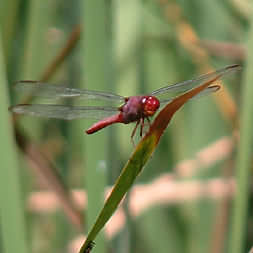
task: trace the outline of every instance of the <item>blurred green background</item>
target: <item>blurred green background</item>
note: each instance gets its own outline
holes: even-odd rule
[[[65,84],[71,87],[105,91],[127,96],[152,91],[168,84],[183,81],[234,63],[241,64],[243,69],[224,80],[225,87],[215,94],[188,102],[175,116],[150,161],[120,208],[120,212],[108,222],[107,227],[95,241],[96,245],[92,252],[146,252],[200,253],[205,252],[249,252],[253,244],[251,185],[252,153],[253,81],[253,3],[249,0],[194,0],[190,1],[176,0],[109,0],[105,1],[91,0],[76,1],[58,0],[0,0],[0,202],[0,239],[0,252],[40,253],[45,252],[78,252],[85,235],[94,222],[103,204],[105,190],[113,185],[133,149],[130,137],[133,125],[114,125],[88,137],[83,131],[92,124],[91,120],[77,120],[70,122],[24,116],[13,118],[7,107],[14,104],[40,101],[14,91],[13,86],[16,80],[41,80],[46,82]]]

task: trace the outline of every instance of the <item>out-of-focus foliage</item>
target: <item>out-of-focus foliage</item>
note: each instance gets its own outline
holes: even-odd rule
[[[152,158],[136,181],[134,190],[125,200],[121,208],[121,213],[109,222],[102,238],[98,240],[92,252],[173,252],[177,253],[228,252],[237,245],[237,252],[248,252],[252,245],[250,184],[252,159],[251,112],[251,93],[252,43],[247,40],[253,36],[251,27],[253,7],[250,1],[214,0],[199,1],[165,0],[92,1],[28,0],[2,0],[0,4],[1,60],[2,82],[7,81],[7,95],[3,88],[1,103],[6,112],[8,100],[11,104],[27,102],[23,94],[16,94],[13,88],[14,82],[21,79],[42,80],[48,82],[66,84],[70,86],[107,91],[126,96],[149,92],[167,84],[186,80],[233,63],[240,63],[244,70],[224,79],[224,87],[215,94],[188,102],[174,117]],[[76,243],[77,238],[88,231],[103,204],[103,190],[113,185],[133,149],[130,137],[133,125],[116,124],[87,137],[83,130],[91,124],[91,120],[78,120],[69,122],[21,116],[12,122],[17,142],[16,156],[9,132],[0,135],[9,137],[1,140],[0,170],[19,165],[19,182],[16,175],[1,173],[2,181],[21,183],[21,189],[13,189],[12,196],[5,196],[1,204],[8,208],[8,201],[16,203],[9,208],[22,208],[17,210],[17,223],[10,222],[7,230],[2,219],[12,219],[13,212],[1,218],[1,242],[15,230],[28,232],[27,241],[22,243],[34,252],[77,252],[84,239]],[[76,189],[88,192],[88,206],[83,209],[84,197],[79,191],[79,207],[68,193]],[[7,114],[0,110],[1,129],[6,129],[2,122],[8,122]],[[52,102],[31,98],[30,103]],[[8,186],[1,183],[0,191],[5,193]],[[20,250],[20,242],[13,241],[13,245],[17,245],[16,252]],[[238,178],[237,195],[234,186],[237,174]],[[22,218],[22,210],[25,214],[25,229]],[[1,245],[0,252],[5,252],[5,245]],[[66,103],[82,103],[72,100]],[[74,251],[74,241],[78,246]],[[24,209],[18,205],[23,202]],[[82,220],[81,213],[87,218]],[[59,103],[66,101],[52,101]]]

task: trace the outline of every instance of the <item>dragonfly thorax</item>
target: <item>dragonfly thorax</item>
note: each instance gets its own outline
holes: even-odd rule
[[[156,112],[160,105],[159,100],[156,98],[152,96],[133,96],[126,99],[126,103],[120,108],[121,113],[122,111],[123,122],[127,124],[131,122],[138,121],[139,119],[151,116]]]

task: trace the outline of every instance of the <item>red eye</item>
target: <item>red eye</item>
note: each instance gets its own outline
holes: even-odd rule
[[[147,116],[152,116],[157,110],[159,108],[160,104],[159,100],[156,97],[150,96],[146,97],[142,100],[142,101],[144,105],[144,114]]]

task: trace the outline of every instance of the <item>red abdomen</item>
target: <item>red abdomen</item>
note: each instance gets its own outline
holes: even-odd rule
[[[100,130],[101,129],[102,129],[109,125],[116,123],[123,123],[122,120],[122,114],[121,112],[117,114],[106,118],[94,124],[88,129],[85,132],[88,134],[92,134]]]

